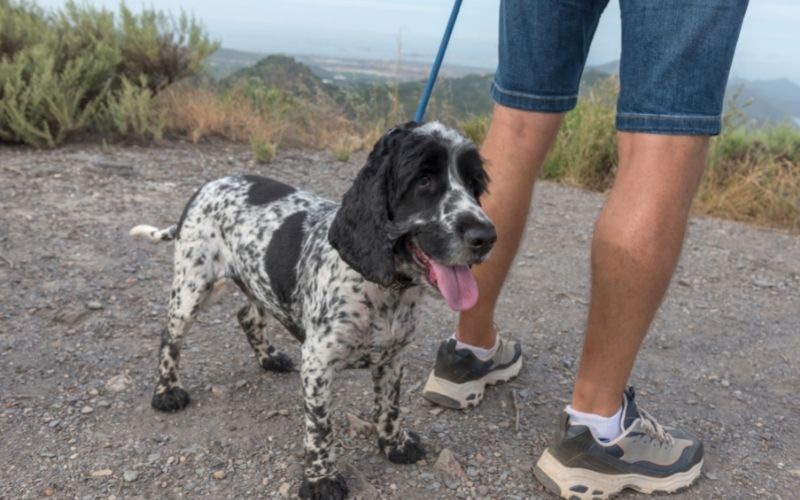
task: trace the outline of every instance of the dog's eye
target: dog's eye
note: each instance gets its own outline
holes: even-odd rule
[[[432,181],[430,177],[426,175],[421,177],[420,177],[417,182],[417,187],[422,190],[425,190],[431,187],[432,183]]]

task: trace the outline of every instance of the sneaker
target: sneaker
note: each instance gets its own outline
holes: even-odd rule
[[[543,452],[534,469],[534,474],[547,489],[563,498],[582,500],[608,498],[626,488],[630,488],[644,493],[661,492],[673,492],[691,485],[699,477],[703,463],[703,446],[700,440],[683,430],[662,426],[650,415],[635,404],[633,387],[625,391],[622,426],[624,430],[620,436],[610,442],[598,442],[587,426],[570,426],[568,414],[562,413],[554,442]]]
[[[521,347],[519,341],[505,341],[501,337],[496,353],[490,360],[482,361],[470,349],[456,349],[457,341],[450,338],[441,344],[438,350],[434,369],[431,373],[423,390],[423,397],[440,406],[457,409],[463,409],[475,406],[482,400],[486,386],[507,381],[517,376],[522,366]]]

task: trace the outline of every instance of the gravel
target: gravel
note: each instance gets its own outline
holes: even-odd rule
[[[253,498],[285,498],[297,495],[302,473],[303,418],[298,374],[269,374],[259,368],[234,316],[244,299],[232,291],[209,305],[187,336],[180,373],[193,402],[185,411],[167,415],[150,409],[149,401],[156,377],[156,354],[166,312],[171,274],[171,246],[131,242],[126,232],[138,222],[164,227],[176,221],[185,202],[204,181],[232,172],[261,173],[338,199],[364,159],[363,153],[342,164],[325,152],[285,151],[269,166],[255,165],[247,148],[225,144],[192,145],[172,142],[157,147],[73,145],[47,152],[0,146],[0,378],[0,498]],[[800,481],[800,407],[796,396],[800,381],[800,239],[797,235],[708,218],[694,218],[673,285],[644,345],[632,378],[641,404],[662,421],[691,428],[705,440],[707,469],[697,485],[676,498],[794,498]],[[498,325],[524,343],[525,365],[519,379],[490,390],[480,407],[467,413],[436,409],[419,397],[438,343],[453,331],[454,317],[439,300],[425,308],[417,338],[407,350],[408,366],[403,395],[403,418],[407,427],[420,433],[429,452],[427,459],[411,466],[394,465],[378,454],[373,434],[348,431],[348,415],[369,415],[373,395],[368,372],[357,370],[343,374],[334,385],[333,414],[337,429],[338,461],[355,498],[548,498],[531,473],[536,460],[549,440],[559,411],[568,400],[577,363],[588,294],[588,250],[594,218],[604,199],[600,195],[541,182],[524,243],[500,303]],[[278,346],[297,362],[299,345],[274,322],[268,326]],[[462,469],[455,476],[433,466],[444,452]]]

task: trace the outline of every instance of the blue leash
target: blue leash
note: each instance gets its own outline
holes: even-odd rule
[[[462,0],[455,0],[453,8],[435,60],[433,65],[424,91],[419,103],[414,120],[417,122],[422,122],[430,96],[440,68],[453,28],[461,6]]]

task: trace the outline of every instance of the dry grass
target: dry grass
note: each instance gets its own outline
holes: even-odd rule
[[[370,140],[376,133],[370,127],[360,130],[337,110],[327,106],[321,106],[311,102],[293,101],[288,104],[237,87],[223,94],[205,87],[179,86],[168,89],[161,94],[168,118],[167,128],[170,132],[183,134],[194,143],[213,137],[222,138],[242,144],[269,144],[289,148],[309,148],[330,149],[338,159],[345,159],[355,151],[373,146]]]
[[[765,130],[748,138],[746,147],[741,155],[729,156],[718,156],[717,150],[730,140],[726,133],[715,139],[712,145],[712,154],[694,206],[694,212],[768,226],[800,230],[800,152],[800,148],[788,151],[783,151],[764,146],[764,141],[784,132],[779,129]],[[795,132],[797,140],[800,144],[800,132]]]
[[[317,103],[281,99],[272,94],[244,89],[234,89],[222,94],[207,88],[181,87],[166,90],[162,97],[168,116],[167,130],[184,134],[195,143],[209,137],[219,137],[250,146],[259,162],[271,161],[278,147],[328,149],[337,160],[346,161],[357,151],[370,149],[387,128],[387,118],[369,121],[357,118],[349,121],[340,110]],[[800,132],[789,126],[768,128],[756,132],[737,125],[730,116],[723,135],[713,139],[707,169],[694,206],[694,212],[763,225],[800,230]],[[543,169],[543,177],[566,184],[604,192],[612,185],[617,163],[614,112],[617,84],[613,79],[600,83],[583,97],[574,111],[567,114],[563,126]],[[476,143],[481,144],[488,127],[488,116],[478,116],[461,123],[461,129]],[[737,110],[730,113],[736,119]]]
[[[271,123],[255,110],[251,104],[239,96],[224,98],[214,91],[204,88],[180,87],[167,89],[163,94],[163,102],[167,111],[168,127],[171,131],[185,134],[195,144],[206,138],[213,137],[223,138],[240,143],[247,143],[254,137],[263,141],[274,141],[280,133],[281,129],[279,125]]]

